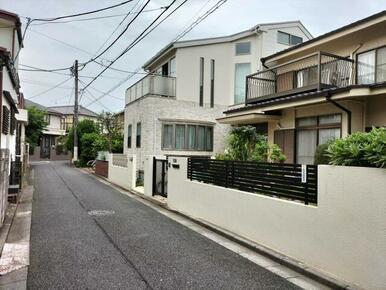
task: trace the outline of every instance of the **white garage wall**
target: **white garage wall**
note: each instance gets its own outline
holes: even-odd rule
[[[170,167],[168,173],[168,207],[194,217],[199,218],[270,248],[344,281],[357,284],[361,287],[371,289],[385,289],[386,281],[386,170],[372,168],[319,166],[318,179],[318,206],[308,206],[298,203],[192,181],[187,179],[187,158],[178,158],[179,169]]]

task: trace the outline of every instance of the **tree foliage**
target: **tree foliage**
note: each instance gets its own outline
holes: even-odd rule
[[[242,126],[233,128],[229,136],[228,141],[228,146],[224,153],[216,156],[217,159],[230,160],[250,161],[265,162],[271,161],[274,162],[284,162],[286,159],[285,155],[281,151],[280,147],[275,144],[271,146],[269,146],[266,136],[257,134],[256,129],[252,126]]]
[[[43,130],[47,127],[47,123],[45,119],[46,112],[40,110],[35,107],[30,107],[32,108],[28,108],[28,124],[26,127],[25,136],[26,134],[26,140],[30,145],[30,149],[34,150],[33,149],[34,147],[38,145],[40,137],[41,137]]]
[[[101,111],[103,112],[99,115],[98,119],[103,129],[106,134],[108,141],[108,149],[110,153],[119,145],[119,138],[122,134],[122,124],[116,114],[109,112]],[[122,143],[122,151],[123,149],[123,141]]]

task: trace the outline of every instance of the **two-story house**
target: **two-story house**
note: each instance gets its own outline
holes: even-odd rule
[[[23,98],[20,89],[20,83],[18,73],[18,55],[23,46],[22,40],[21,23],[20,18],[15,14],[4,10],[0,10],[0,91],[1,95],[0,100],[0,126],[1,130],[0,145],[0,225],[2,224],[4,217],[5,210],[7,206],[9,183],[16,186],[15,190],[18,191],[19,185],[16,184],[16,176],[15,172],[17,171],[20,179],[20,161],[23,143],[21,141],[24,137],[24,126],[28,119],[22,103]]]
[[[50,109],[58,112],[65,116],[65,128],[67,133],[73,126],[74,111],[74,107],[75,106],[72,105],[68,106],[55,106],[47,107]],[[81,105],[79,105],[78,110],[78,120],[81,121],[85,119],[92,120],[95,122],[99,121],[98,120],[98,114],[91,110],[86,108]]]
[[[245,103],[245,77],[252,72],[261,68],[260,58],[309,40],[313,37],[299,21],[278,23],[261,24],[247,30],[229,36],[176,42],[169,44],[142,66],[149,74],[127,89],[125,103],[125,123],[124,128],[125,144],[124,149],[125,153],[136,154],[138,168],[142,170],[145,155],[200,155],[209,156],[224,150],[224,140],[230,126],[216,123],[216,119],[231,105],[238,106]]]
[[[298,45],[262,58],[263,69],[246,77],[246,102],[241,108],[230,108],[224,112],[225,116],[218,119],[219,123],[236,125],[247,124],[264,126],[270,142],[279,144],[287,157],[287,162],[292,163],[313,164],[315,148],[331,139],[343,137],[357,131],[366,131],[374,127],[386,126],[386,11],[379,13],[335,30]]]
[[[65,117],[62,113],[57,111],[53,109],[31,101],[26,99],[25,103],[27,108],[35,107],[37,109],[45,113],[45,121],[47,125],[43,131],[38,146],[34,148],[33,154],[30,156],[30,160],[51,159],[51,160],[60,159],[68,159],[65,155],[63,158],[57,158],[60,154],[56,154],[56,146],[58,143],[58,137],[66,135],[65,124]]]

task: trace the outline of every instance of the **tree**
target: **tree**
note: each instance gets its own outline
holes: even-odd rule
[[[113,152],[114,139],[118,138],[117,137],[122,135],[122,122],[120,122],[116,115],[110,112],[106,112],[102,111],[98,118],[101,125],[103,129],[106,133],[108,141],[108,149],[110,153]]]
[[[99,130],[94,121],[86,119],[79,121],[77,128],[78,141],[79,155],[79,157],[82,149],[82,143],[81,138],[82,140],[82,135],[88,133],[100,133]],[[72,152],[73,151],[74,141],[74,132],[72,127],[69,132],[68,137],[66,141],[66,145],[67,149],[68,150]]]
[[[28,108],[28,125],[26,126],[26,130],[25,132],[26,136],[26,140],[30,145],[30,150],[34,151],[33,150],[33,148],[38,145],[40,137],[41,137],[43,130],[47,127],[47,123],[45,119],[46,112],[40,110],[35,107],[30,107],[32,108]]]
[[[108,142],[107,138],[103,135],[94,132],[92,133],[84,133],[81,138],[82,150],[80,154],[80,157],[81,165],[85,165],[88,161],[93,160],[95,159],[98,153],[98,151],[106,151],[106,150],[108,146]]]

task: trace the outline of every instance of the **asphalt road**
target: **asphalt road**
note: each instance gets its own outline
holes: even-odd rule
[[[92,177],[61,162],[34,164],[35,176],[35,187],[32,218],[30,263],[28,278],[28,289],[298,289],[295,285],[176,222],[141,203],[122,194]],[[113,214],[101,216],[89,215],[92,210],[114,210]]]

